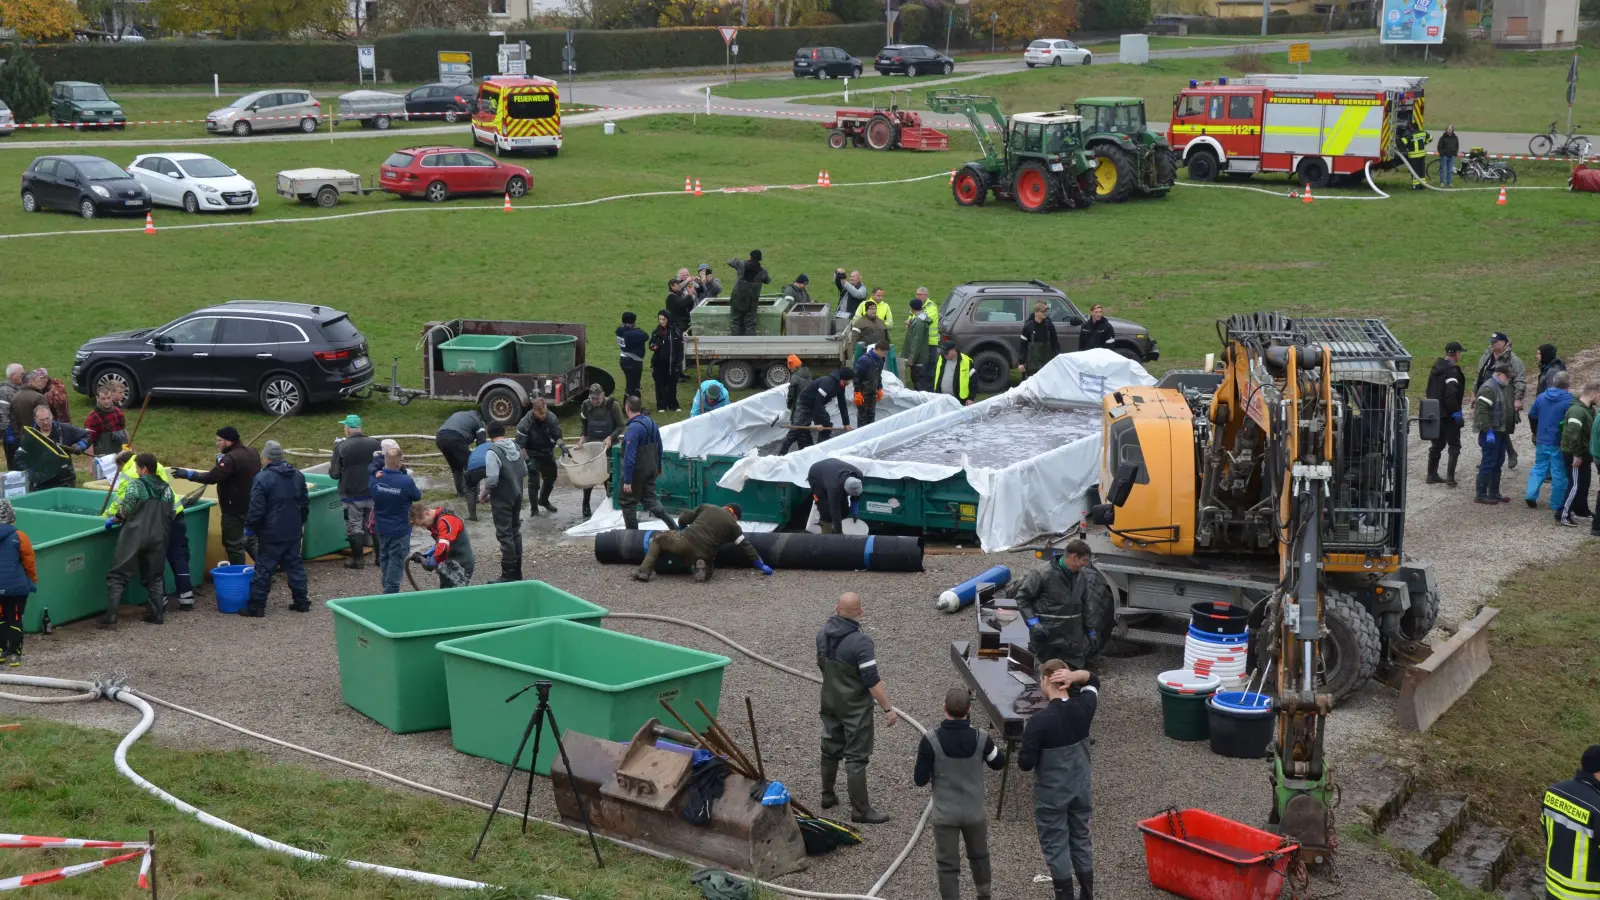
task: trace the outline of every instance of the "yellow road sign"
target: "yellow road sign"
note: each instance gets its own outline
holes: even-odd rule
[[[1301,64],[1310,62],[1310,52],[1311,48],[1309,43],[1291,43],[1288,48],[1288,62],[1292,64]]]
[[[463,63],[470,64],[472,61],[470,52],[442,51],[438,51],[438,62],[443,63],[453,63],[458,64]]]

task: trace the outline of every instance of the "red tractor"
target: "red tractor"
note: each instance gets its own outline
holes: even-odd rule
[[[875,150],[899,149],[941,151],[948,149],[948,136],[939,130],[921,125],[920,113],[904,108],[909,100],[909,90],[891,91],[891,104],[884,110],[875,105],[870,109],[836,110],[836,121],[822,125],[829,130],[828,145],[836,150],[849,146],[865,146]]]

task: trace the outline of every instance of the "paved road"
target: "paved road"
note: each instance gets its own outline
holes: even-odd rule
[[[575,126],[675,111],[706,111],[706,88],[725,82],[726,78],[712,74],[647,78],[616,78],[577,82],[574,91],[562,83],[563,101],[606,106],[605,112],[566,116],[563,123]],[[712,96],[709,108],[712,114],[819,121],[831,118],[829,108],[792,102],[800,97],[736,100]],[[69,140],[15,140],[20,134],[0,144],[0,149],[51,149],[101,147],[201,146],[235,144],[241,139],[224,136],[166,139],[124,139],[88,142]],[[1204,58],[1228,56],[1245,47],[1264,53],[1287,52],[1288,41],[1277,40],[1262,42],[1238,42],[1150,52],[1153,59]],[[1025,71],[1020,55],[1014,58],[984,60],[961,64],[959,74],[946,78],[921,78],[912,83],[921,88],[960,83],[989,75]],[[1480,146],[1495,154],[1525,154],[1530,135],[1477,132],[1460,132],[1464,146]],[[427,134],[465,134],[466,126],[437,124],[384,132],[366,128],[335,131],[333,140],[353,140]],[[909,84],[901,78],[867,74],[852,81],[850,96],[879,93]],[[1363,36],[1309,40],[1313,50],[1339,49],[1369,40]],[[311,135],[291,134],[251,137],[250,141],[290,142],[330,140],[326,131]],[[965,117],[924,113],[924,120],[935,127],[959,129],[967,125]],[[793,80],[790,74],[765,72],[749,76],[753,80]],[[1096,65],[1118,63],[1118,54],[1096,55]]]

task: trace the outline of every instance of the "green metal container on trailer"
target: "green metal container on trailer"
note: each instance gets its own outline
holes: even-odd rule
[[[304,473],[308,489],[309,512],[303,535],[303,557],[308,560],[339,552],[348,547],[344,521],[343,505],[338,493],[337,481],[329,476],[316,473]]]
[[[102,509],[106,496],[104,491],[79,488],[53,488],[12,498],[13,508],[51,512],[84,517],[97,527],[103,527]],[[195,587],[205,583],[208,575],[205,559],[212,506],[217,505],[212,500],[200,499],[185,510],[184,520],[189,549],[191,582]],[[142,585],[130,582],[124,597],[125,604],[139,605],[148,602],[148,593]],[[164,571],[164,587],[170,593],[176,590],[176,581],[170,565]],[[61,621],[53,615],[52,622]],[[116,532],[112,534],[114,546]]]
[[[729,297],[709,298],[692,310],[691,325],[698,334],[725,336],[731,334]],[[793,304],[792,298],[780,295],[760,298],[757,311],[757,335],[778,336],[783,334],[784,316]],[[685,349],[692,355],[692,337],[687,338],[691,347]]]
[[[716,716],[726,657],[623,634],[566,620],[548,620],[440,643],[437,648],[444,654],[453,746],[460,752],[509,764],[537,705],[536,691],[530,689],[508,705],[504,699],[539,680],[551,681],[550,706],[561,728],[620,743],[630,740],[644,722],[666,715],[659,701],[666,700],[696,729],[708,727],[693,701],[702,702]],[[544,732],[537,760],[532,758],[532,739],[515,765],[547,776],[557,751],[551,732]]]
[[[565,374],[576,366],[577,336],[564,334],[533,334],[515,337],[516,372],[527,374]]]
[[[515,338],[510,336],[485,334],[466,334],[457,336],[437,346],[442,355],[444,371],[451,372],[486,373],[513,372],[516,356],[514,346]]]
[[[334,634],[339,663],[341,693],[346,704],[398,734],[447,728],[451,725],[443,655],[435,649],[438,643],[547,619],[565,619],[599,624],[608,610],[538,580],[386,595],[334,599],[325,603],[334,614]]]
[[[976,533],[979,495],[970,485],[965,474],[957,474],[936,482],[929,482],[912,479],[888,479],[869,476],[863,479],[863,490],[859,506],[860,518],[869,523],[881,523],[911,530],[931,532]]]
[[[106,605],[106,573],[111,566],[117,535],[105,529],[98,518],[41,510],[18,508],[16,512],[16,528],[27,534],[34,549],[38,578],[38,591],[30,596],[24,616],[24,632],[39,632],[45,609],[49,610],[53,626],[102,614]]]

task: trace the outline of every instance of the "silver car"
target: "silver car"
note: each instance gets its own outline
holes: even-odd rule
[[[4,100],[0,100],[0,137],[11,135],[15,129],[15,121],[12,113],[3,101]]]
[[[227,106],[207,114],[206,131],[229,133],[239,136],[247,136],[257,131],[297,129],[306,133],[316,132],[321,123],[324,115],[319,101],[309,91],[274,89],[247,94]]]

